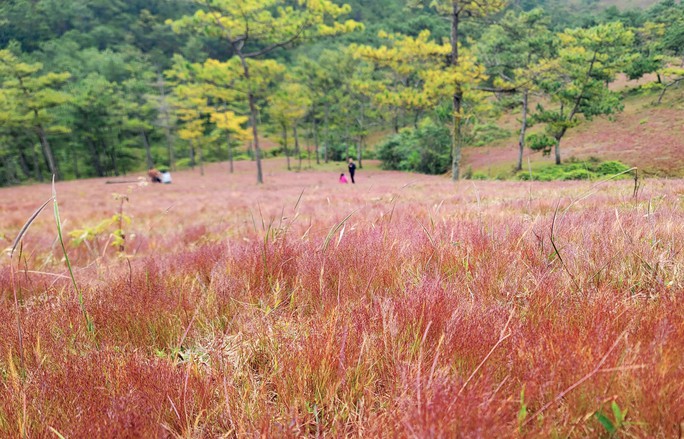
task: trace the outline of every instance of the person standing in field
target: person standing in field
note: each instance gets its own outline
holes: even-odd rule
[[[355,175],[356,166],[355,164],[352,157],[349,157],[348,162],[348,167],[351,179],[351,181],[354,185],[355,181],[354,177]]]

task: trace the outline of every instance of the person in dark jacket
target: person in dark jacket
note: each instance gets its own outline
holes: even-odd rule
[[[356,166],[354,162],[352,157],[349,157],[348,161],[348,165],[349,173],[351,178],[351,182],[354,183],[355,183],[354,177],[355,175]]]

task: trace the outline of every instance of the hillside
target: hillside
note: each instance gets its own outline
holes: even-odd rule
[[[599,10],[614,6],[623,11],[637,8],[642,9],[648,8],[654,4],[658,3],[658,0],[569,0],[565,1],[559,0],[538,0],[536,1],[525,2],[528,4],[534,4],[543,7],[549,7],[549,5],[553,5],[553,7],[566,7],[568,10],[576,12],[578,11]]]
[[[684,102],[684,88],[672,90],[660,106],[654,106],[655,96],[634,96],[626,98],[624,111],[611,118],[602,117],[586,122],[570,131],[562,143],[561,150],[564,159],[576,158],[581,159],[595,157],[605,160],[618,160],[631,166],[635,166],[650,175],[684,177]],[[492,178],[510,175],[517,159],[517,137],[512,137],[484,147],[467,148],[464,153],[465,165]],[[526,168],[528,161],[533,167],[546,163],[552,163],[552,158],[527,149],[524,160]],[[514,115],[509,115],[500,121],[501,125],[514,131],[517,123]]]
[[[655,0],[600,0],[600,6],[606,7],[615,6],[622,10],[637,8],[646,8],[658,2]]]

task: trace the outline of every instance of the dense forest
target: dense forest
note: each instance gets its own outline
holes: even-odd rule
[[[523,149],[532,148],[550,154],[561,164],[563,138],[569,130],[596,116],[613,114],[621,110],[623,95],[609,86],[618,75],[654,78],[642,89],[661,98],[684,80],[684,2],[664,0],[640,9],[619,8],[593,0],[529,0],[507,1],[335,0],[6,0],[0,4],[0,186],[47,180],[121,175],[155,166],[179,169],[225,160],[253,159],[258,183],[263,181],[260,158],[276,155],[287,156],[288,167],[301,168],[302,164],[356,157],[362,167],[364,158],[379,158],[386,168],[462,176],[460,160],[462,147],[481,145],[507,134],[494,122],[504,112],[517,114],[521,169]],[[369,137],[376,133],[388,134],[371,149]]]

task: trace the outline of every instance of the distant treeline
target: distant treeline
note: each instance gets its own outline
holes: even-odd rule
[[[664,0],[643,10],[600,9],[597,1],[521,0],[465,0],[453,11],[453,2],[412,0],[273,2],[204,0],[6,0],[0,4],[0,186],[48,180],[53,173],[60,179],[120,175],[154,166],[187,167],[220,160],[255,159],[258,181],[263,181],[259,159],[269,154],[287,155],[288,165],[301,167],[304,160],[321,162],[355,156],[360,161],[374,153],[390,168],[459,175],[461,147],[479,145],[513,134],[491,123],[503,112],[518,112],[520,153],[529,147],[551,153],[561,162],[561,141],[566,132],[588,118],[620,111],[622,96],[608,87],[620,72],[637,79],[649,73],[658,99],[684,80],[684,2]],[[369,151],[369,134],[388,131],[397,133]],[[259,142],[266,136],[280,146],[264,151]],[[528,127],[539,126],[529,135]]]

